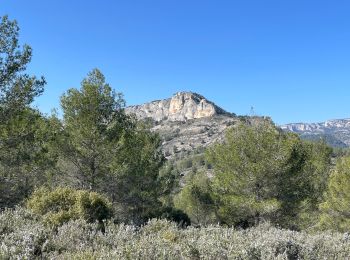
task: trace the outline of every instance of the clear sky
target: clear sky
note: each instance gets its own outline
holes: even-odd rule
[[[45,113],[59,106],[59,96],[70,87],[79,87],[81,81],[91,69],[97,67],[102,71],[113,88],[124,93],[127,104],[131,105],[169,97],[177,91],[188,90],[200,93],[227,110],[239,114],[249,114],[252,105],[256,114],[271,116],[278,125],[289,122],[316,122],[329,119],[350,118],[350,1],[343,0],[226,0],[123,0],[0,0],[0,15],[8,14],[10,18],[19,21],[21,43],[28,43],[34,50],[32,62],[28,72],[39,76],[44,75],[48,82],[45,94],[34,103]]]

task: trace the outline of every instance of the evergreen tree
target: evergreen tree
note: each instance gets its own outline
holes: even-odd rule
[[[0,111],[1,121],[13,118],[11,117],[22,112],[22,110],[27,108],[33,102],[34,98],[40,95],[44,89],[45,81],[43,77],[39,79],[34,76],[30,76],[24,72],[28,63],[31,61],[32,55],[32,50],[30,46],[24,45],[22,49],[18,42],[19,34],[19,28],[16,21],[9,20],[7,16],[2,16],[0,24],[0,106],[1,110]]]
[[[98,190],[104,175],[108,173],[113,157],[117,155],[120,146],[119,141],[121,137],[129,128],[134,127],[129,121],[123,112],[124,101],[121,95],[114,92],[109,85],[105,83],[105,78],[99,70],[95,69],[83,80],[81,89],[69,89],[61,98],[61,104],[63,112],[64,137],[60,141],[59,148],[66,161],[72,165],[74,169],[71,173],[77,187],[85,189]]]
[[[262,220],[268,220],[286,227],[296,228],[297,222],[293,219],[298,219],[302,203],[315,198],[315,191],[318,186],[312,179],[316,177],[323,180],[325,178],[317,176],[324,174],[317,171],[316,162],[312,160],[311,152],[297,135],[280,131],[268,121],[257,122],[250,126],[243,124],[233,128],[227,132],[225,143],[213,146],[207,153],[207,159],[214,167],[215,175],[212,181],[212,195],[216,204],[219,218],[222,222],[231,225],[251,226],[258,223]]]
[[[303,146],[306,152],[307,156],[306,164],[304,168],[304,183],[306,183],[304,193],[305,198],[298,206],[295,210],[298,214],[298,217],[293,216],[285,221],[293,224],[293,226],[303,230],[312,228],[317,226],[320,215],[319,205],[324,199],[324,194],[327,188],[330,172],[332,165],[331,161],[333,150],[323,141],[312,142],[310,141],[303,141]]]
[[[161,206],[159,198],[163,194],[162,179],[159,175],[159,169],[163,163],[163,157],[160,149],[160,139],[132,117],[124,113],[124,101],[121,95],[114,92],[106,82],[102,73],[95,68],[82,82],[81,89],[70,89],[61,98],[62,109],[64,113],[63,118],[64,134],[57,145],[63,157],[62,170],[75,187],[102,192],[109,195],[121,216],[138,223],[143,221],[156,212]]]
[[[322,213],[320,221],[320,227],[324,229],[331,229],[336,230],[342,232],[350,232],[350,157],[345,157],[338,160],[336,167],[332,172],[330,178],[324,202],[320,206]]]
[[[192,223],[199,225],[206,225],[215,223],[217,219],[216,216],[216,210],[214,202],[211,193],[210,180],[206,173],[202,172],[196,172],[190,174],[187,178],[185,185],[178,195],[174,199],[174,203],[175,207],[181,210],[187,214],[190,218]]]
[[[43,173],[50,163],[46,155],[48,151],[45,146],[46,141],[50,138],[46,132],[49,128],[47,122],[38,111],[29,107],[35,97],[39,96],[43,91],[45,80],[36,78],[25,73],[26,67],[30,61],[32,56],[32,50],[28,45],[20,46],[18,42],[19,34],[19,28],[16,21],[9,20],[7,16],[2,16],[0,23],[0,208],[7,207],[11,207],[29,195],[34,186],[38,185],[45,179]]]

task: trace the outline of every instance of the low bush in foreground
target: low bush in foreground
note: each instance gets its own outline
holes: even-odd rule
[[[50,226],[58,226],[71,220],[82,219],[91,222],[99,221],[101,223],[112,216],[112,207],[110,202],[103,196],[95,192],[91,192],[83,190],[77,190],[70,188],[59,188],[52,190],[41,188],[33,193],[27,202],[26,205],[32,212],[40,216],[42,216],[43,222]]]
[[[64,224],[55,230],[51,229],[45,225],[31,213],[23,209],[19,208],[15,210],[7,210],[0,214],[0,259],[348,259],[350,255],[350,237],[345,234],[327,232],[311,234],[278,229],[265,224],[246,230],[238,230],[231,228],[212,226],[201,228],[189,227],[185,229],[178,228],[175,223],[164,220],[151,220],[145,225],[139,228],[132,226],[120,224],[114,224],[112,220],[105,223],[105,233],[99,232],[98,223],[89,223],[82,219],[74,220]]]

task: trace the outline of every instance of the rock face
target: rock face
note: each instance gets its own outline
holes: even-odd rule
[[[177,92],[172,98],[168,99],[155,101],[141,105],[133,106],[126,108],[126,112],[130,114],[134,114],[140,119],[150,118],[154,120],[159,122],[164,120],[173,121],[187,121],[187,120],[203,118],[207,117],[211,117],[215,115],[230,115],[226,111],[206,99],[202,96],[196,93],[188,92]]]
[[[179,92],[169,99],[155,101],[141,105],[126,107],[126,113],[131,114],[135,114],[137,118],[143,120],[147,119],[151,122],[152,126],[151,130],[160,134],[163,140],[162,147],[164,153],[167,158],[172,158],[176,155],[187,154],[197,149],[201,149],[215,142],[223,139],[225,130],[230,126],[234,124],[240,120],[233,114],[227,112],[197,93],[187,92]]]
[[[303,123],[294,123],[281,126],[282,130],[293,132],[300,134],[302,138],[309,139],[313,140],[322,138],[331,145],[337,147],[350,147],[350,119],[340,119],[336,120],[330,120],[325,122],[319,123],[309,123],[311,124]]]

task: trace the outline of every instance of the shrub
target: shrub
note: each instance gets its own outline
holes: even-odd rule
[[[163,211],[161,215],[161,218],[173,221],[177,223],[180,227],[186,227],[190,225],[191,225],[191,221],[187,214],[181,210],[170,207],[166,207]]]
[[[70,188],[61,188],[63,187],[52,190],[42,188],[34,192],[27,202],[26,205],[32,212],[43,217],[43,222],[51,226],[58,226],[70,220],[79,219],[83,219],[89,222],[99,221],[101,223],[102,221],[111,217],[112,210],[111,203],[104,197],[98,193],[81,190],[77,190]]]
[[[97,193],[93,192],[81,191],[77,191],[76,210],[78,215],[89,222],[93,222],[97,219],[100,223],[103,220],[109,219],[111,216],[111,205],[106,198]]]
[[[298,259],[348,259],[350,254],[350,235],[333,232],[319,232],[312,234],[279,229],[266,224],[244,230],[217,226],[210,226],[198,228],[190,227],[185,229],[179,228],[177,224],[166,220],[151,220],[144,226],[138,227],[122,224],[116,224],[111,220],[105,222],[105,232],[100,232],[98,223],[89,223],[82,219],[74,220],[59,226],[54,230],[43,224],[41,220],[33,217],[31,213],[20,209],[0,213],[0,259],[170,259]],[[17,228],[10,228],[15,224]]]
[[[50,233],[42,224],[34,214],[23,208],[17,208],[15,209],[7,209],[0,214],[0,259],[34,259],[42,254],[42,249]]]

